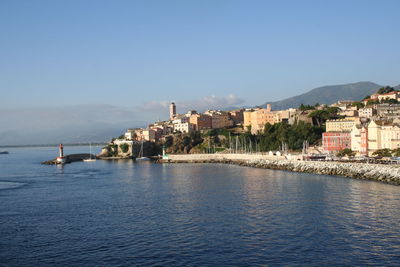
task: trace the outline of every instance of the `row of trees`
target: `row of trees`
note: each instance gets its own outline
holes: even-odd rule
[[[272,125],[268,123],[265,125],[264,130],[261,134],[256,135],[255,138],[259,140],[260,147],[262,151],[277,150],[283,145],[281,144],[287,144],[287,148],[293,150],[298,150],[302,149],[303,143],[306,139],[310,144],[317,144],[321,139],[322,134],[325,128],[321,126],[314,126],[308,123],[301,121],[297,123],[292,125],[285,122],[277,123]]]
[[[374,156],[383,157],[390,157],[394,156],[396,157],[400,157],[400,148],[398,148],[393,150],[389,149],[381,149],[374,152],[373,153],[372,155]]]
[[[392,150],[390,149],[380,149],[374,152],[373,152],[372,156],[381,157],[400,157],[400,148]],[[348,148],[347,148],[340,151],[336,154],[338,157],[342,157],[346,156],[349,157],[353,157],[357,154],[354,151]]]
[[[232,151],[251,152],[266,152],[272,150],[279,150],[285,148],[291,150],[301,150],[303,146],[303,142],[307,140],[309,144],[317,144],[320,140],[325,127],[317,126],[313,126],[312,124],[301,121],[292,125],[286,122],[276,123],[272,125],[268,123],[265,126],[263,131],[257,134],[253,134],[249,131],[241,134],[234,133],[226,129],[214,129],[202,133],[198,132],[193,132],[189,134],[175,134],[166,138],[165,145],[167,149],[167,153],[186,153],[193,152],[204,153],[218,151],[228,149]]]

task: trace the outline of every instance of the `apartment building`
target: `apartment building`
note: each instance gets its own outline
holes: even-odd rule
[[[189,118],[189,122],[193,125],[193,129],[197,131],[207,129],[211,129],[212,127],[212,120],[211,116],[204,114],[192,114]]]
[[[221,111],[215,110],[210,110],[208,111],[207,111],[203,114],[209,115],[211,118],[212,123],[212,128],[214,129],[218,129],[231,127],[233,126],[233,122],[230,117],[229,114],[229,113]]]
[[[380,149],[395,149],[400,148],[400,125],[395,123],[386,121],[371,121],[368,126],[368,154],[371,155],[376,151]]]
[[[350,117],[350,118],[334,120],[330,120],[326,121],[326,132],[350,132],[355,124],[359,123],[360,121],[358,117]]]
[[[322,144],[323,142],[323,150],[326,152],[330,153],[337,152],[344,149],[349,148],[350,150],[351,146],[351,133],[349,132],[324,132],[323,135]]]
[[[193,125],[191,123],[187,122],[178,122],[180,123],[175,123],[173,124],[174,128],[174,132],[189,133],[193,131]]]
[[[351,131],[351,149],[359,155],[368,155],[368,128],[362,125],[354,125]]]

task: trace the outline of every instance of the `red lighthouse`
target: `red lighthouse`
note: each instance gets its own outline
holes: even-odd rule
[[[67,161],[66,160],[63,153],[63,146],[61,143],[59,146],[59,157],[57,157],[57,160],[56,158],[58,164],[63,164]]]

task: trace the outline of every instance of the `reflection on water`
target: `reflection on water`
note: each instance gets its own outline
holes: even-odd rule
[[[79,265],[110,266],[142,265],[147,266],[193,265],[232,266],[275,265],[399,265],[398,253],[400,244],[400,187],[365,181],[334,177],[250,168],[218,164],[171,164],[165,165],[127,160],[69,164],[62,168],[54,166],[42,166],[36,162],[50,158],[52,150],[41,149],[17,154],[0,163],[0,189],[3,183],[23,184],[23,186],[0,191],[0,249],[0,262],[12,266],[28,265],[53,266]]]

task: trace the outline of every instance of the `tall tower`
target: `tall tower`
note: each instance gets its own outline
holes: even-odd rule
[[[170,120],[173,120],[176,115],[176,106],[174,102],[173,101],[170,105],[169,116],[170,114]]]

